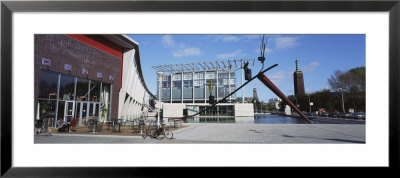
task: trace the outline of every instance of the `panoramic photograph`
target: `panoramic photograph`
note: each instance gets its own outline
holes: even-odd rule
[[[34,39],[34,106],[33,127],[35,144],[159,144],[255,144],[366,144],[366,34],[35,34]]]

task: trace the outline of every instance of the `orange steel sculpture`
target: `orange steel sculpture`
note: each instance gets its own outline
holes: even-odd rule
[[[246,85],[256,78],[257,78],[263,83],[279,97],[290,105],[298,114],[310,124],[312,124],[312,123],[308,118],[308,117],[303,114],[297,106],[295,106],[279,89],[263,74],[267,71],[277,66],[279,64],[275,64],[260,72],[255,76],[250,79],[242,85],[232,92],[226,96],[222,99],[217,102],[212,103],[210,107],[206,109],[202,110],[197,113],[190,116],[185,116],[181,118],[178,119],[181,119],[186,120],[186,118],[194,117],[195,116],[206,111],[215,106],[219,103],[226,101],[226,97],[227,98],[232,95]]]
[[[263,74],[264,73],[259,73],[257,76],[258,79],[272,91],[279,97],[286,102],[304,119],[310,124],[312,124],[308,117],[303,114],[298,107],[287,98],[268,78],[268,77]]]

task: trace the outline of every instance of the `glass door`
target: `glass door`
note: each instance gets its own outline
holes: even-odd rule
[[[88,115],[87,117],[88,112],[87,111],[88,107],[88,103],[86,102],[81,102],[81,112],[80,119],[82,123],[86,125],[87,123],[87,119]]]
[[[91,116],[88,111],[89,108],[92,108],[88,106],[92,105],[88,102],[83,102],[78,101],[77,103],[76,101],[75,118],[79,120],[78,123],[79,126],[86,125],[88,121],[87,117]]]
[[[81,113],[82,109],[82,102],[76,102],[75,113],[75,119],[79,120],[78,121],[78,126],[81,126],[82,124],[82,111]]]
[[[74,115],[74,103],[75,105],[74,101],[66,101],[65,103],[64,118],[64,122],[70,122],[72,118]]]
[[[98,121],[100,121],[99,118],[99,103],[97,102],[90,102],[89,105],[90,106],[89,109],[89,117],[92,117]]]

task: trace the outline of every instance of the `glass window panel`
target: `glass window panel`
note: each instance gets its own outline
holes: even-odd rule
[[[193,95],[193,89],[191,88],[184,88],[183,95],[184,95],[184,99],[192,99]]]
[[[169,100],[170,98],[170,88],[162,88],[162,100]]]
[[[193,84],[196,88],[203,87],[204,87],[204,80],[200,79],[202,80],[194,80],[194,84]]]
[[[86,125],[88,120],[87,119],[87,110],[88,104],[87,103],[83,103],[82,110],[82,123]]]
[[[230,74],[230,78],[235,78],[236,76],[234,71],[231,71]]]
[[[213,79],[207,79],[206,83],[207,81],[206,92],[208,97],[210,94],[210,85],[209,87],[210,83],[212,86],[211,95],[214,96],[215,96],[216,92],[216,87],[215,80]]]
[[[170,86],[170,82],[168,81],[163,81],[162,83],[162,87],[165,88],[169,88]]]
[[[182,88],[175,88],[177,89],[174,88],[172,93],[173,95],[172,94],[174,100],[175,99],[181,99],[181,94],[182,96],[181,89]]]
[[[39,115],[39,119],[43,122],[43,121],[48,123],[46,124],[49,124],[49,126],[53,126],[54,125],[54,121],[56,110],[56,100],[40,100],[39,98],[39,111],[40,111]]]
[[[79,119],[80,115],[81,107],[82,102],[76,102],[75,107],[74,113],[75,111],[74,115],[74,118]]]
[[[163,77],[163,81],[170,81],[170,75],[164,75]]]
[[[66,115],[70,116],[73,115],[73,102],[67,102],[67,106]]]
[[[109,103],[110,101],[110,84],[104,83],[102,83],[101,99],[101,102],[104,103]]]
[[[57,99],[57,92],[58,78],[59,74],[58,73],[46,70],[41,70],[40,77],[39,94],[39,98],[48,99]]]
[[[184,99],[192,99],[193,95],[193,81],[191,80],[188,80],[184,81],[183,95]]]
[[[99,102],[100,98],[100,82],[95,81],[91,81],[90,86],[91,84],[90,89],[91,89],[90,94],[90,99],[91,97],[90,101],[97,102]]]
[[[194,76],[194,79],[203,79],[204,75],[204,73],[202,72],[196,72]]]
[[[75,80],[76,77],[74,76],[63,74],[61,74],[60,83],[59,99],[62,100],[73,100],[74,98]]]
[[[172,82],[172,86],[175,90],[175,88],[181,88],[181,83],[183,82],[179,81],[174,81]]]
[[[57,120],[61,120],[63,121],[65,109],[65,101],[59,101],[58,109]]]
[[[183,79],[186,80],[192,80],[192,73],[184,73]]]
[[[83,78],[79,78],[78,76],[77,82],[76,95],[76,100],[79,101],[87,101],[88,94],[88,90],[89,80]]]
[[[191,80],[186,80],[188,81],[184,81],[184,88],[189,88],[190,86],[190,89],[193,85],[193,81]]]
[[[181,78],[181,74],[179,73],[177,74],[172,74],[172,81],[175,81],[183,79]]]
[[[195,99],[204,99],[204,86],[198,86],[200,87],[195,87]]]
[[[226,96],[225,93],[227,92],[224,91],[224,87],[218,87],[218,97],[221,98],[225,97]]]
[[[93,113],[94,109],[94,105],[95,104],[91,103],[89,105],[89,117],[92,116],[93,116],[93,115],[94,111]]]
[[[104,103],[101,108],[100,113],[101,111],[101,115],[100,118],[101,122],[104,122],[108,120],[109,116],[109,110],[110,104],[108,103]]]
[[[206,79],[214,79],[215,77],[215,72],[206,72]]]

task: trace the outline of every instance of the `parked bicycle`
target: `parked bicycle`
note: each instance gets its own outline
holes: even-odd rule
[[[41,121],[38,121],[35,125],[34,129],[34,133],[37,135],[52,136],[51,131],[52,130],[48,127],[49,125],[50,120],[49,118],[45,118]]]
[[[148,136],[151,138],[156,138],[160,140],[165,139],[163,138],[172,139],[173,137],[173,132],[169,129],[165,127],[165,124],[161,124],[161,125],[159,128],[156,123],[152,123],[154,124],[149,124],[142,135],[143,140],[144,139]]]

